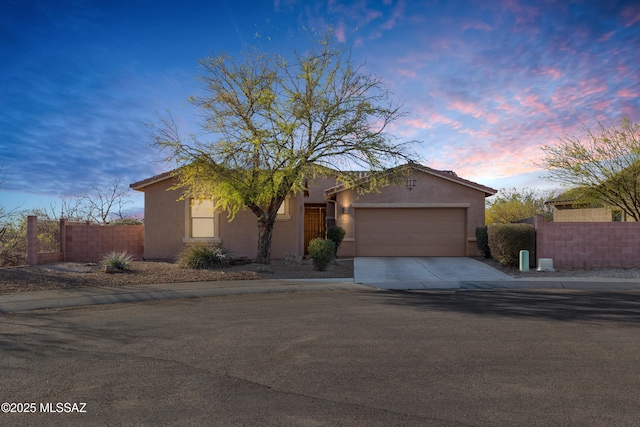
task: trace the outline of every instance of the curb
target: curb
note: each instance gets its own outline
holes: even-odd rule
[[[551,289],[579,290],[622,291],[640,291],[640,279],[570,278],[527,278],[522,279],[481,280],[445,281],[421,281],[399,282],[371,282],[363,284],[379,289],[394,290],[503,290],[514,289],[518,290],[531,289]]]

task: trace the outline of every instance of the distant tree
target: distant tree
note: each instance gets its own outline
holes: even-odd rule
[[[131,201],[130,191],[127,187],[123,187],[119,179],[117,179],[103,186],[93,186],[89,191],[70,197],[61,197],[59,203],[52,203],[47,207],[40,207],[32,210],[30,214],[43,218],[50,219],[63,218],[73,221],[90,221],[97,224],[109,224],[114,221],[119,221],[127,218],[124,209]]]
[[[19,208],[17,207],[9,209],[0,204],[0,267],[6,266],[23,265],[26,261],[26,220],[23,228],[22,223],[21,224]],[[6,177],[0,174],[0,188],[6,181]]]
[[[560,139],[559,144],[542,147],[545,156],[539,165],[549,172],[549,179],[580,190],[582,195],[581,202],[594,202],[618,208],[636,221],[640,221],[640,124],[634,123],[624,116],[620,124],[608,126],[598,122],[599,127],[593,130],[584,125],[584,136],[566,136]]]
[[[539,214],[544,216],[546,220],[552,220],[552,208],[545,205],[545,202],[553,197],[553,192],[544,192],[527,189],[513,189],[502,189],[494,196],[486,201],[485,220],[486,224],[509,223],[531,217]]]
[[[388,180],[387,168],[409,160],[408,143],[398,143],[388,132],[390,125],[404,115],[393,102],[381,79],[354,65],[348,53],[333,47],[328,34],[304,53],[296,52],[290,58],[249,49],[242,58],[235,59],[224,53],[202,59],[200,64],[205,73],[202,77],[205,95],[191,98],[191,103],[200,109],[202,114],[201,134],[182,138],[171,116],[154,127],[157,146],[170,152],[168,159],[178,166],[175,173],[184,198],[213,198],[216,209],[227,211],[231,218],[242,209],[249,209],[257,218],[259,234],[256,262],[266,264],[270,262],[271,238],[278,210],[288,194],[304,189],[307,181],[328,168],[335,172],[339,181],[356,186],[357,176],[347,171],[355,167],[371,171],[362,192],[374,189]]]
[[[120,180],[116,179],[104,187],[95,186],[87,193],[76,196],[77,202],[76,206],[70,204],[70,208],[75,209],[83,217],[94,222],[104,224],[108,224],[113,220],[125,218],[124,208],[131,203],[130,196],[130,189],[127,187],[123,187]]]
[[[5,205],[0,205],[0,233],[3,228],[3,223],[12,220],[18,212],[20,208],[14,208],[10,209],[4,206]],[[2,168],[0,165],[0,189],[7,180],[6,176],[2,172]]]

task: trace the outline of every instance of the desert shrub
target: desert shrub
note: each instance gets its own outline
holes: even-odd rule
[[[24,265],[27,263],[27,244],[26,231],[21,230],[10,226],[8,227],[0,227],[0,267]]]
[[[0,232],[0,267],[24,265],[27,264],[27,215],[5,215],[4,217],[0,216]],[[0,206],[0,213],[2,213],[1,208]]]
[[[145,223],[141,220],[136,218],[121,218],[110,222],[108,225],[110,226],[129,225],[142,225]]]
[[[336,256],[338,249],[344,238],[346,233],[344,229],[338,226],[332,226],[327,229],[327,238],[335,243],[335,251],[334,256]]]
[[[535,230],[533,226],[526,224],[493,224],[488,226],[488,240],[491,254],[497,261],[506,266],[517,266],[519,262],[519,252],[522,250],[528,250],[530,254],[530,264],[535,258]]]
[[[177,261],[180,266],[184,268],[199,269],[206,269],[219,268],[229,264],[230,260],[225,249],[218,247],[213,247],[202,245],[194,245],[186,247],[178,257]]]
[[[328,265],[334,258],[336,250],[335,248],[335,244],[332,240],[319,238],[315,238],[310,241],[308,248],[308,255],[312,258],[315,271],[325,271]]]
[[[131,264],[134,258],[126,251],[113,251],[106,254],[103,258],[101,262],[103,265],[123,270],[127,269]]]
[[[491,253],[488,236],[488,230],[486,225],[481,227],[476,227],[476,240],[478,248],[480,252],[484,258],[491,258]]]

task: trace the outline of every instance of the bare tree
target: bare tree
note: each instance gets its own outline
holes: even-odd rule
[[[125,186],[123,187],[120,180],[116,179],[103,189],[95,185],[90,192],[76,197],[77,201],[75,205],[71,204],[66,207],[73,211],[75,211],[88,220],[98,223],[107,224],[115,219],[123,219],[125,216],[124,210],[125,206],[131,203],[130,196],[130,189]]]
[[[120,180],[116,179],[104,187],[94,186],[88,191],[84,193],[70,197],[61,197],[59,203],[52,203],[47,207],[40,207],[32,211],[32,214],[49,219],[64,218],[73,221],[90,221],[99,224],[108,224],[113,221],[119,219],[124,219],[126,215],[124,208],[131,203],[130,189],[122,185]]]

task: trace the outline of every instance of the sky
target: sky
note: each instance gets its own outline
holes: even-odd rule
[[[497,189],[519,187],[541,189],[559,186],[542,179],[545,173],[534,164],[544,155],[540,147],[557,143],[560,137],[581,134],[586,126],[618,123],[623,116],[640,123],[640,3],[636,1],[424,0],[216,0],[202,1],[125,0],[0,0],[0,176],[5,176],[0,193],[0,207],[28,209],[47,206],[61,199],[89,192],[92,187],[106,188],[117,179],[124,186],[172,169],[153,145],[152,125],[169,111],[185,129],[197,128],[198,116],[187,98],[203,93],[199,81],[198,59],[224,52],[235,57],[251,45],[286,54],[305,47],[304,31],[323,31],[332,27],[336,44],[352,49],[352,60],[381,78],[408,116],[397,122],[393,133],[401,141],[420,141],[415,147],[423,165],[455,171],[459,176]],[[130,211],[139,214],[143,207],[143,193],[131,191]]]

